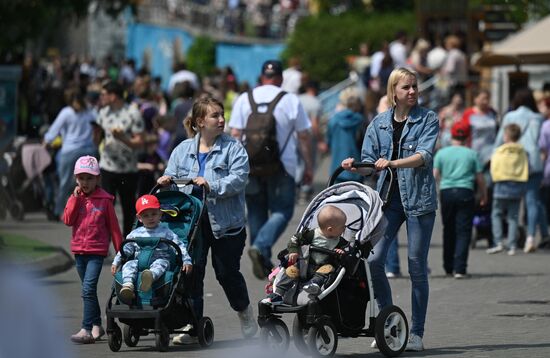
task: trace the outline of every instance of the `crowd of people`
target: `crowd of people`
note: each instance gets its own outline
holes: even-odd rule
[[[92,252],[76,245],[77,269],[83,282],[84,318],[82,329],[72,339],[86,344],[103,335],[94,291],[110,237],[118,252],[121,238],[131,234],[136,215],[136,199],[149,192],[155,184],[168,185],[173,178],[192,178],[194,195],[206,195],[207,216],[200,221],[204,237],[201,257],[192,258],[193,286],[191,295],[198,318],[202,316],[206,256],[211,249],[215,274],[240,322],[244,337],[253,336],[257,329],[240,263],[249,236],[248,254],[256,278],[265,279],[273,268],[272,249],[292,218],[297,199],[311,199],[314,168],[320,153],[331,153],[331,171],[341,166],[347,170],[339,180],[365,181],[360,172],[352,168],[353,161],[373,162],[381,174],[388,167],[398,179],[388,184],[385,173],[379,176],[376,186],[378,191],[390,190],[390,200],[384,214],[389,225],[370,262],[380,308],[392,304],[389,278],[401,275],[397,247],[399,226],[406,222],[409,271],[412,283],[412,324],[408,350],[423,350],[424,327],[429,293],[427,260],[438,203],[442,214],[445,273],[460,280],[469,276],[467,260],[471,241],[483,235],[492,239],[488,255],[506,251],[514,256],[521,244],[525,253],[550,246],[548,227],[550,195],[550,120],[550,87],[535,91],[525,88],[516,90],[510,112],[499,114],[492,108],[488,90],[474,91],[472,107],[465,108],[467,68],[459,37],[451,36],[445,40],[445,49],[434,47],[421,38],[411,47],[405,35],[399,32],[394,40],[370,57],[365,45],[353,66],[363,79],[358,89],[343,90],[334,116],[323,121],[317,83],[310,80],[297,59],[291,60],[287,69],[277,60],[264,62],[260,70],[259,83],[253,88],[239,83],[231,68],[219,69],[213,76],[201,79],[182,63],[176,65],[166,93],[147,69],[136,69],[132,59],[118,65],[108,58],[101,66],[90,60],[52,58],[48,63],[24,62],[22,88],[23,120],[20,127],[30,133],[42,123],[52,124],[43,134],[44,143],[56,151],[58,182],[54,216],[71,225],[82,225],[83,218],[73,217],[78,200],[91,194],[101,178],[101,188],[92,199],[102,203],[116,198],[122,209],[122,230],[117,234],[111,210],[101,234],[101,247]],[[249,120],[263,106],[273,118],[276,131],[271,139],[276,157],[265,163],[250,154]],[[431,76],[437,76],[437,87],[429,96],[419,92],[418,84]],[[522,201],[526,215],[527,236],[524,243],[517,237]],[[174,337],[174,343],[183,344],[194,341],[187,333]],[[485,216],[491,224],[486,233],[480,223]],[[81,158],[87,158],[80,172],[75,169]],[[86,234],[74,229],[73,238]]]

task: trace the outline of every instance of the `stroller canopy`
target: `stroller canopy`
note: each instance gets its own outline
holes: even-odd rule
[[[319,227],[317,220],[317,214],[322,207],[328,204],[336,206],[347,215],[346,228],[343,237],[349,241],[353,241],[358,240],[361,245],[370,240],[372,247],[378,242],[384,230],[375,230],[383,217],[383,213],[382,209],[383,203],[376,191],[365,185],[355,182],[343,182],[329,187],[320,192],[310,203],[306,209],[298,227],[298,233],[307,230],[311,230]]]

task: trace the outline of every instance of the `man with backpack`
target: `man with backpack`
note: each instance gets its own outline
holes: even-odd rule
[[[282,83],[282,63],[275,60],[270,60],[263,63],[261,75],[261,85],[239,96],[234,105],[229,124],[231,134],[242,142],[248,153],[250,165],[250,174],[246,192],[246,199],[251,242],[251,246],[248,252],[253,264],[253,274],[260,279],[264,279],[269,274],[272,267],[271,258],[271,248],[285,229],[293,214],[295,199],[295,176],[299,149],[305,162],[305,170],[303,182],[310,184],[313,178],[313,174],[310,127],[311,123],[297,96],[283,91],[280,87]]]

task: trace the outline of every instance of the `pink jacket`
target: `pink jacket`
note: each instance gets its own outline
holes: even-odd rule
[[[71,250],[74,254],[95,255],[107,256],[109,243],[111,239],[116,253],[119,251],[122,240],[122,236],[113,205],[114,197],[99,187],[88,196],[82,194],[77,197],[73,194],[69,198],[64,211],[63,220],[66,225],[73,227],[71,245]]]

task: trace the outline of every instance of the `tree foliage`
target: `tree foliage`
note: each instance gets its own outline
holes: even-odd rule
[[[209,36],[198,36],[189,48],[187,54],[187,64],[190,70],[196,73],[201,77],[204,77],[211,74],[215,67],[215,50],[216,46],[214,41]]]
[[[397,31],[403,30],[414,37],[416,26],[416,21],[413,12],[405,13],[386,13],[368,14],[346,13],[339,16],[323,15],[305,18],[298,24],[296,29],[289,39],[283,58],[298,57],[304,69],[313,78],[323,82],[337,82],[347,77],[348,68],[345,57],[358,54],[358,45],[362,42],[368,42],[371,51],[379,49],[383,41],[391,41]]]

